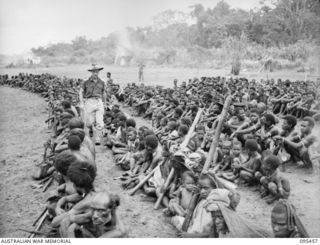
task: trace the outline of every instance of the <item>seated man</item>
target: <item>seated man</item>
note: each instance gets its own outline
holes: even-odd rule
[[[282,125],[282,131],[280,132],[280,136],[283,137],[290,139],[293,137],[296,137],[298,133],[295,131],[295,127],[297,123],[297,121],[295,117],[291,115],[287,115],[282,119],[284,119]],[[279,140],[275,140],[275,145],[274,149],[272,149],[273,154],[278,156],[282,161],[282,167],[284,167],[284,163],[289,159],[288,157],[288,153],[285,151],[284,144],[283,144],[281,139]],[[280,138],[276,136],[275,139]]]
[[[117,214],[116,210],[120,203],[120,200],[118,196],[103,192],[98,192],[88,198],[83,200],[77,204],[69,211],[67,216],[63,219],[61,227],[65,230],[60,229],[62,237],[66,237],[73,238],[77,237],[82,238],[118,238],[127,236],[127,231]]]
[[[55,211],[58,200],[64,196],[66,196],[71,195],[76,193],[76,189],[74,188],[73,184],[67,176],[67,172],[69,168],[70,165],[77,160],[75,156],[71,152],[67,151],[63,151],[62,153],[57,154],[57,155],[54,160],[54,166],[60,175],[61,174],[62,180],[61,178],[61,183],[58,187],[54,192],[47,200],[47,206],[49,214],[53,217],[57,215],[56,214]],[[68,207],[63,205],[63,209],[68,209]]]
[[[312,168],[312,162],[310,158],[309,149],[309,148],[316,140],[316,136],[312,134],[312,131],[314,127],[315,123],[314,119],[310,117],[305,117],[302,121],[301,126],[301,130],[300,135],[295,136],[290,139],[284,137],[278,136],[274,138],[282,140],[285,149],[291,156],[291,160],[295,161],[293,162],[302,161],[303,163],[302,167]]]
[[[128,188],[132,187],[139,182],[139,173],[141,178],[143,178],[143,175],[149,173],[158,165],[161,160],[162,162],[162,156],[161,147],[156,136],[154,135],[147,135],[144,140],[145,144],[145,149],[133,155],[130,161],[130,168],[129,172],[128,172],[123,175],[129,175],[129,178],[123,178],[127,181],[123,185],[123,187]]]
[[[95,161],[89,150],[83,147],[81,149],[81,142],[82,144],[80,137],[77,136],[79,135],[70,135],[68,140],[68,144],[69,150],[66,151],[69,151],[80,161],[88,162],[95,170],[96,172],[96,166]]]
[[[125,115],[121,114],[116,117],[117,121],[117,126],[116,124],[117,129],[115,134],[113,135],[108,135],[106,145],[111,148],[114,144],[118,143],[119,144],[124,144],[126,141],[126,133],[125,135],[126,127],[126,121],[127,119]]]
[[[65,205],[70,204],[72,205],[80,201],[93,195],[94,190],[93,183],[96,176],[96,173],[94,169],[88,162],[73,161],[69,167],[67,172],[67,176],[73,184],[76,191],[76,193],[62,197],[58,202],[56,206],[55,213],[57,215],[52,222],[52,227],[56,227],[60,226],[61,222],[66,216],[66,212],[63,208]]]
[[[72,118],[69,122],[69,125],[70,135],[73,134],[77,134],[80,138],[82,142],[82,146],[86,146],[89,150],[95,159],[95,146],[94,144],[88,135],[85,135],[84,124],[84,123],[80,118],[74,117],[76,118]]]

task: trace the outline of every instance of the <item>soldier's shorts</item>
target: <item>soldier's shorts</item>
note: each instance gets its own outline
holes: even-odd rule
[[[94,122],[96,122],[96,126],[97,130],[102,130],[104,127],[103,117],[104,113],[104,106],[102,100],[103,99],[95,98],[89,98],[84,100],[84,107],[86,120],[86,124],[89,128],[89,126],[93,126]]]

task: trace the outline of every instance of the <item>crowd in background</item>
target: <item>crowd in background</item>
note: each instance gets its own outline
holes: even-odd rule
[[[180,84],[174,79],[173,88],[167,88],[132,83],[122,88],[109,79],[106,85],[107,102],[104,109],[104,140],[101,146],[110,148],[114,155],[114,163],[125,172],[119,178],[124,189],[140,190],[147,195],[157,198],[156,207],[163,206],[163,214],[170,217],[171,224],[176,228],[180,237],[268,237],[273,235],[248,221],[237,212],[240,196],[236,186],[254,187],[268,204],[274,205],[270,218],[275,237],[308,237],[307,233],[290,201],[291,186],[290,181],[282,173],[288,165],[296,165],[311,171],[319,167],[313,157],[319,153],[319,142],[314,130],[319,124],[320,117],[319,84],[310,81],[250,80],[243,78],[203,77],[189,80]],[[86,125],[79,102],[79,89],[84,81],[76,79],[61,79],[52,75],[19,74],[13,77],[5,75],[0,76],[0,84],[24,89],[41,94],[49,103],[49,117],[47,121],[53,130],[52,136],[48,142],[51,157],[41,165],[35,179],[43,179],[51,175],[60,185],[48,200],[47,214],[53,227],[57,229],[61,237],[122,237],[128,235],[126,229],[116,213],[120,200],[119,196],[108,193],[94,192],[94,181],[98,170],[95,163],[95,146],[90,138],[91,131],[86,132]],[[123,112],[122,106],[130,107],[140,116],[151,120],[152,127],[142,126],[138,127],[134,118]],[[215,144],[215,152],[210,152]],[[218,134],[218,143],[214,140]]]

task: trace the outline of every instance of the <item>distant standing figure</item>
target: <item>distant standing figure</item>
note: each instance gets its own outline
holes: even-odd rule
[[[144,82],[144,77],[143,70],[145,66],[144,64],[139,64],[139,82]]]
[[[107,72],[106,90],[106,101],[108,105],[113,104],[114,100],[113,89],[113,79],[111,77],[111,73],[109,72]]]
[[[107,86],[113,84],[113,79],[111,77],[111,73],[109,72],[107,72]]]

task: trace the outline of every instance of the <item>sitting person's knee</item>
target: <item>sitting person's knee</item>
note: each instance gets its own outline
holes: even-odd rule
[[[278,190],[278,188],[276,184],[272,182],[271,181],[268,185],[268,189],[270,193],[274,195],[277,194]]]
[[[240,172],[240,177],[245,180],[251,180],[253,176],[254,175],[246,171],[242,170]]]

